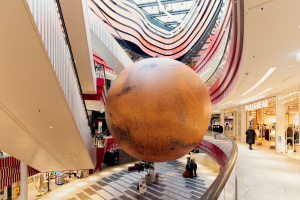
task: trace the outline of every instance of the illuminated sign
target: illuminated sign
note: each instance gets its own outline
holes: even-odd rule
[[[263,108],[268,107],[268,100],[264,100],[262,101],[261,101],[247,105],[245,107],[245,111],[249,111]]]

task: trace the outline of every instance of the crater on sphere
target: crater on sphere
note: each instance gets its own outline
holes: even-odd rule
[[[121,148],[131,155],[139,159],[151,162],[165,162],[173,160],[183,156],[187,154],[199,144],[206,132],[209,124],[211,113],[211,107],[210,96],[204,83],[198,75],[191,69],[182,63],[177,61],[165,58],[150,58],[135,63],[122,71],[114,82],[109,91],[106,99],[105,110],[105,114],[108,127],[113,137]]]

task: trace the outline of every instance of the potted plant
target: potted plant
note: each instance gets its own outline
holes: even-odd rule
[[[157,184],[159,184],[159,175],[160,174],[156,173],[155,182]]]
[[[151,181],[152,183],[151,179],[150,170],[154,170],[153,163],[153,162],[140,161],[140,164],[138,168],[138,172],[144,171],[148,172],[147,173],[145,177],[146,185],[151,185]]]

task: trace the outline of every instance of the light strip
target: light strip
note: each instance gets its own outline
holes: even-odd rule
[[[242,103],[248,102],[250,100],[256,97],[261,95],[262,94],[271,90],[273,88],[270,88],[256,95],[241,102]]]
[[[210,68],[208,69],[201,75],[199,76],[201,77],[205,74],[210,70]]]
[[[280,100],[287,97],[297,93],[299,93],[299,91],[295,91],[295,92],[289,94],[278,99],[279,100]]]
[[[246,92],[241,96],[243,96],[247,94],[257,87],[259,85],[272,74],[272,72],[277,68],[273,67],[275,68],[270,68],[266,74],[251,88]]]
[[[233,101],[230,101],[226,103],[219,106],[223,106],[228,104],[232,102]]]
[[[294,98],[293,98],[289,100],[284,101],[282,104],[292,101],[295,99],[297,99],[297,97],[296,97]]]

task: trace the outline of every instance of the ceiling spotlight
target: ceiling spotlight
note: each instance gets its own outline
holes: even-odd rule
[[[50,128],[53,129],[54,127],[50,125]]]

